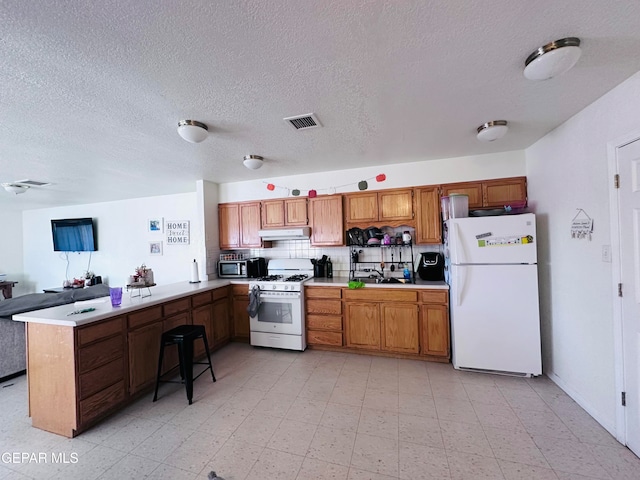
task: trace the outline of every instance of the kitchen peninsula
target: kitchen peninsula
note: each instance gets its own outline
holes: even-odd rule
[[[27,361],[30,416],[34,427],[69,437],[73,437],[150,389],[155,381],[161,334],[179,324],[191,323],[204,325],[211,351],[229,342],[229,280],[215,280],[197,284],[183,283],[154,287],[152,295],[144,298],[124,296],[121,307],[112,307],[108,296],[78,305],[70,304],[14,315],[12,320],[26,322],[27,338]],[[166,372],[177,364],[177,353],[174,349],[165,351]],[[75,310],[93,307],[94,311],[71,315]]]

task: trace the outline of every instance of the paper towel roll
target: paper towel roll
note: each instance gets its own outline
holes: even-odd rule
[[[195,259],[194,259],[192,264],[191,265],[191,278],[190,283],[199,283],[198,269],[198,265]]]

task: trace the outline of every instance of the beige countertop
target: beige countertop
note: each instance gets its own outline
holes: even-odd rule
[[[417,279],[415,284],[388,283],[384,284],[366,283],[363,288],[384,288],[405,289],[409,288],[420,289],[441,289],[448,290],[449,286],[443,281],[425,281]],[[304,282],[304,286],[333,286],[348,287],[349,276],[337,276],[333,278],[313,278]]]
[[[238,282],[231,282],[226,279],[220,279],[192,284],[187,281],[168,285],[160,285],[149,287],[149,292],[145,288],[133,290],[133,295],[140,293],[151,293],[148,297],[137,296],[131,296],[129,291],[123,289],[122,304],[112,308],[109,297],[101,297],[88,301],[69,304],[13,315],[11,320],[18,321],[76,327],[158,304],[206,291],[226,286],[232,283],[249,283],[244,281]],[[77,310],[81,310],[87,308],[95,308],[94,311],[72,315],[68,315]]]

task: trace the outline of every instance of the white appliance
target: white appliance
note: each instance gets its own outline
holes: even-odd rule
[[[446,277],[450,287],[450,302],[453,366],[457,369],[523,376],[533,376],[542,374],[538,287],[535,214],[530,214],[449,219],[445,223],[445,239]]]
[[[283,229],[263,230],[259,230],[258,234],[264,241],[283,240],[292,240],[309,239],[311,231],[310,232],[310,227],[300,227],[296,228]]]
[[[249,296],[256,285],[260,291],[260,305],[256,315],[250,318],[250,345],[304,351],[306,347],[306,336],[304,314],[304,296],[302,290],[303,282],[313,276],[313,266],[310,259],[271,259],[268,264],[268,276],[259,278],[249,284]]]

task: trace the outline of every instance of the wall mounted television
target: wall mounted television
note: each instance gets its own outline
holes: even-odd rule
[[[97,251],[97,239],[95,226],[92,218],[77,218],[75,219],[63,219],[51,220],[51,224],[53,241],[54,251],[70,252]]]

